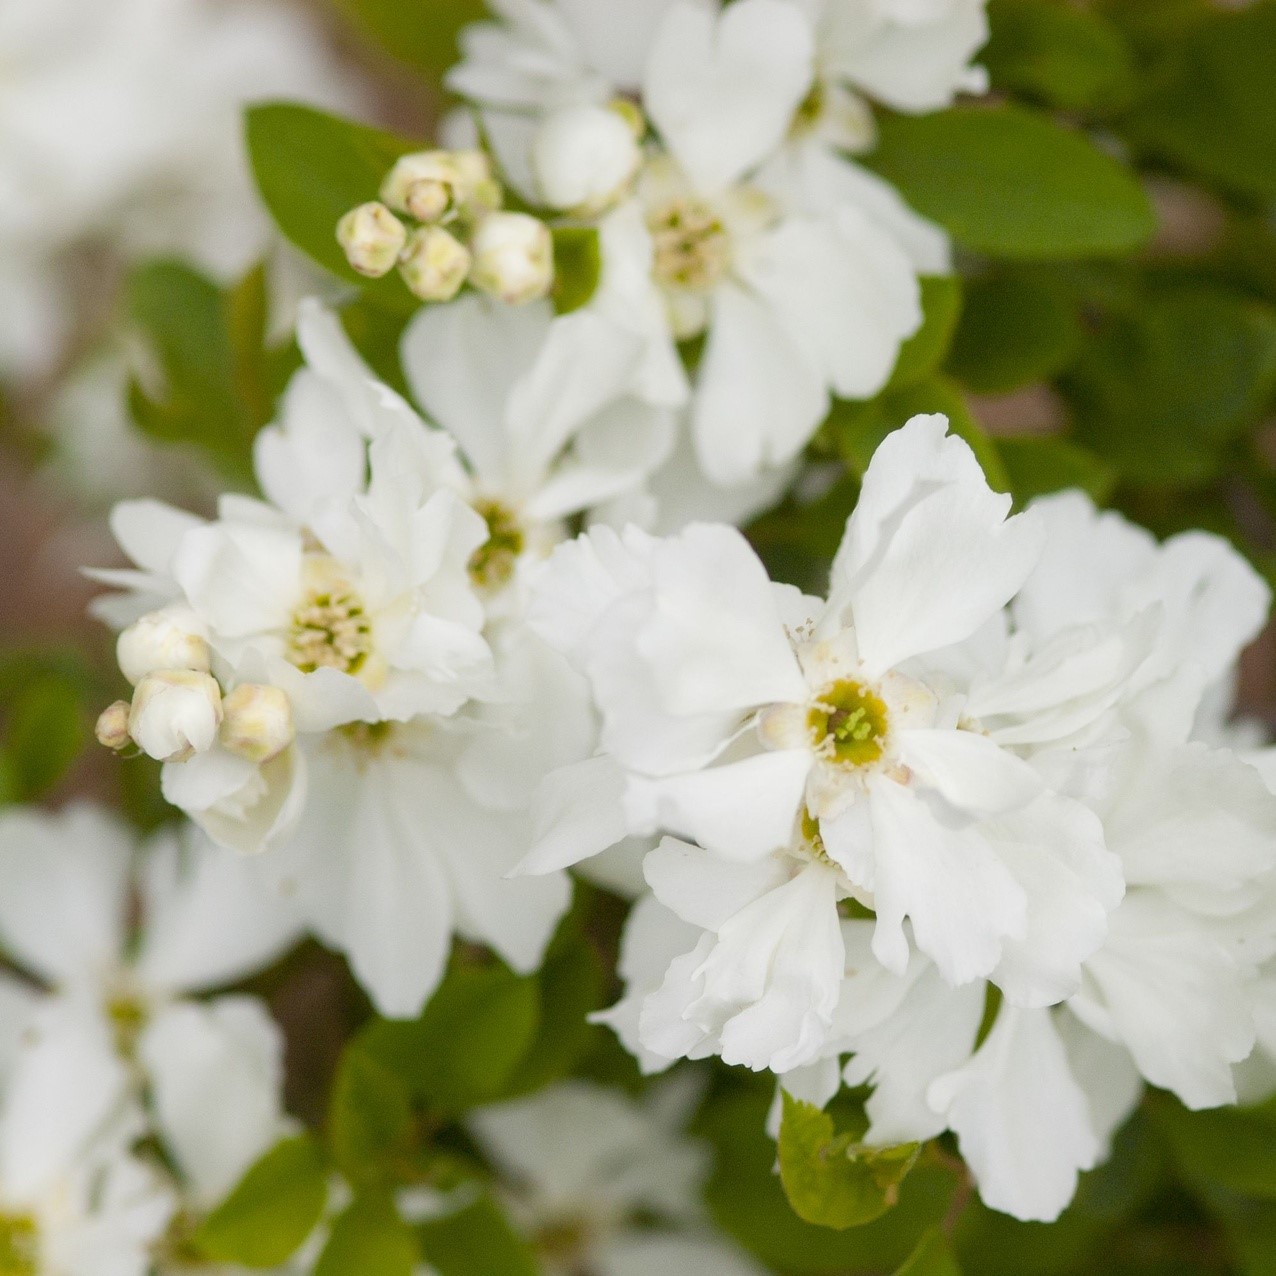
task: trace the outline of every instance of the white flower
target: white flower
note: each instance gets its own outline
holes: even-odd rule
[[[139,683],[134,693],[129,716],[129,733],[137,745],[151,757],[164,762],[181,762],[213,747],[222,718],[222,699],[219,684],[208,674],[178,668],[147,674]]]
[[[639,169],[643,156],[632,124],[620,110],[586,104],[561,110],[549,115],[539,128],[532,145],[532,163],[542,200],[550,207],[585,214],[601,211],[620,198]]]
[[[601,1276],[647,1276],[656,1271],[672,1276],[762,1276],[759,1266],[710,1230],[699,1207],[699,1190],[708,1169],[703,1149],[679,1134],[696,1096],[679,1083],[665,1083],[641,1104],[591,1083],[567,1082],[531,1097],[477,1111],[468,1120],[479,1143],[505,1178],[502,1191],[515,1219],[536,1246],[547,1274],[560,1276],[587,1269]]]

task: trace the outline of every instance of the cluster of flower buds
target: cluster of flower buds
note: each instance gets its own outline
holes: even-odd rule
[[[370,277],[381,277],[396,267],[411,292],[424,302],[447,302],[467,283],[510,304],[523,304],[547,295],[554,278],[553,240],[547,224],[529,214],[502,209],[504,195],[483,152],[431,150],[401,156],[382,183],[379,200],[362,204],[345,215],[338,224],[337,237],[353,270]]]
[[[283,691],[269,685],[241,684],[226,694],[212,671],[211,651],[193,615],[176,605],[146,615],[120,633],[116,648],[120,667],[135,689],[130,701],[120,700],[107,707],[97,720],[96,735],[101,744],[117,752],[133,745],[159,762],[182,762],[217,745],[255,764],[267,761],[287,748],[296,736],[291,705]]]

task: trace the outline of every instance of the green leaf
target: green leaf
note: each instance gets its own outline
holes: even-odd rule
[[[195,1235],[195,1246],[212,1260],[255,1268],[273,1268],[285,1262],[305,1241],[319,1221],[327,1199],[327,1171],[320,1149],[312,1137],[306,1133],[279,1143],[252,1167],[227,1199],[204,1221]]]
[[[462,26],[488,16],[483,0],[332,0],[363,37],[395,59],[435,77],[459,59],[457,35]]]
[[[76,689],[62,678],[46,676],[18,691],[10,702],[5,753],[7,768],[6,783],[12,800],[33,801],[47,794],[68,771],[89,740],[88,724]]]
[[[333,1161],[353,1182],[393,1180],[411,1159],[416,1147],[416,1125],[408,1091],[403,1082],[355,1041],[343,1051],[330,1098],[328,1134]]]
[[[1131,52],[1120,30],[1098,13],[1049,0],[993,0],[988,9],[992,36],[980,55],[995,88],[1020,93],[1067,110],[1101,109],[1127,97],[1133,88],[1134,67]]]
[[[1183,1174],[1194,1183],[1225,1189],[1250,1197],[1276,1201],[1276,1101],[1248,1109],[1224,1108],[1191,1112],[1169,1096],[1157,1095],[1147,1108],[1157,1128],[1167,1140]]]
[[[895,1276],[961,1276],[961,1272],[945,1237],[939,1229],[933,1229],[924,1236],[906,1262],[898,1270]]]
[[[327,1243],[314,1269],[315,1276],[411,1276],[421,1256],[415,1232],[400,1216],[392,1198],[388,1194],[377,1192],[360,1196],[335,1220]]]
[[[490,1197],[484,1195],[472,1204],[453,1214],[426,1223],[419,1229],[424,1257],[442,1276],[538,1276],[539,1270],[531,1246],[514,1232],[504,1215]]]
[[[1113,468],[1090,451],[1065,440],[1052,437],[1036,438],[1025,436],[998,439],[998,448],[1010,481],[1010,490],[1022,506],[1038,496],[1068,488],[1081,488],[1099,504],[1107,503],[1116,485],[1117,475]]]
[[[916,1163],[921,1145],[911,1144],[888,1148],[874,1148],[856,1142],[853,1133],[836,1134],[832,1117],[820,1109],[783,1092],[783,1118],[778,1145],[781,1180],[793,1209],[804,1221],[840,1230],[868,1223],[885,1213],[897,1202],[900,1183]]]
[[[555,274],[552,298],[556,311],[560,314],[569,313],[586,305],[594,295],[601,277],[602,261],[599,233],[595,227],[561,227],[553,229]]]
[[[1180,288],[1155,292],[1109,315],[1063,383],[1075,410],[1075,438],[1113,466],[1124,479],[1157,484],[1202,483],[1218,471],[1224,447],[1259,418],[1276,383],[1276,310],[1215,288]]]
[[[1134,114],[1127,126],[1130,136],[1140,145],[1206,179],[1217,181],[1236,191],[1270,201],[1276,197],[1276,96],[1273,92],[1273,69],[1276,65],[1276,3],[1266,0],[1233,13],[1211,12],[1175,45],[1169,70],[1161,76],[1165,84]]]
[[[982,394],[1000,394],[1054,376],[1070,362],[1079,347],[1082,331],[1075,309],[1058,289],[1018,275],[996,274],[968,282],[966,302],[947,363],[947,370],[972,391]]]
[[[368,1055],[403,1082],[413,1099],[440,1113],[455,1113],[502,1096],[515,1079],[515,1069],[530,1047],[538,1025],[538,1002],[535,980],[514,975],[502,965],[478,967],[455,965],[417,1021],[376,1021],[357,1038]]]
[[[902,345],[888,388],[893,390],[905,387],[935,372],[944,361],[954,336],[963,305],[961,280],[956,276],[929,276],[920,279],[923,320],[921,328]]]
[[[960,107],[929,115],[888,117],[881,122],[879,146],[866,162],[899,189],[914,209],[945,226],[959,243],[969,248],[1007,258],[1047,260],[1124,253],[1148,239],[1156,225],[1148,199],[1130,172],[1079,134],[1021,107]]]
[[[362,287],[381,304],[398,311],[415,310],[417,303],[395,272],[377,281],[364,278],[350,268],[336,239],[336,225],[342,216],[357,205],[376,198],[383,179],[398,157],[420,148],[420,143],[301,105],[274,103],[252,107],[247,111],[246,136],[252,167],[261,196],[284,235],[337,277]]]

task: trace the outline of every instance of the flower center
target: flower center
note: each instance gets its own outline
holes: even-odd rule
[[[499,501],[479,501],[475,507],[488,526],[488,539],[474,551],[469,561],[468,571],[475,584],[486,589],[498,589],[509,583],[513,575],[517,561],[525,548],[526,536],[514,512]]]
[[[309,590],[294,612],[286,641],[286,658],[304,672],[311,673],[322,667],[334,668],[351,675],[357,674],[372,652],[372,626],[361,598],[328,564],[314,567],[312,574],[320,578]]]
[[[126,992],[121,992],[112,996],[107,1003],[106,1010],[117,1050],[121,1056],[127,1059],[133,1058],[139,1038],[146,1024],[148,1015],[147,1008],[139,998]],[[7,1271],[0,1264],[0,1276]]]
[[[847,679],[833,683],[822,690],[807,714],[807,725],[815,751],[827,761],[850,767],[868,766],[882,758],[888,727],[888,708],[881,698],[858,682]]]
[[[38,1276],[41,1269],[38,1228],[34,1218],[24,1214],[0,1214],[0,1276]]]
[[[664,286],[703,291],[711,290],[726,274],[731,261],[731,240],[725,225],[713,208],[703,201],[685,198],[672,201],[648,213],[648,225],[654,241],[654,271],[657,281]]]

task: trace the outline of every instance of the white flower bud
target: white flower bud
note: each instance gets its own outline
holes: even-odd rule
[[[500,208],[503,198],[501,186],[494,176],[489,157],[482,150],[459,150],[451,153],[461,179],[461,198],[466,210],[471,213],[489,212]]]
[[[227,750],[249,761],[262,764],[275,757],[292,743],[296,735],[290,700],[281,689],[268,685],[244,684],[235,688],[223,701],[223,717],[220,733],[221,744]]]
[[[188,670],[164,670],[145,676],[135,690],[129,716],[129,735],[145,753],[159,761],[178,762],[211,748],[216,740],[222,716],[221,692],[218,684],[209,674]]]
[[[411,153],[399,158],[380,186],[380,198],[392,209],[428,221],[441,217],[461,194],[462,172],[451,152],[441,150]],[[441,206],[437,203],[441,194]]]
[[[474,261],[471,279],[474,286],[510,304],[523,304],[545,296],[550,289],[554,278],[553,239],[548,227],[536,218],[522,213],[496,212],[484,218],[475,232],[471,244]]]
[[[129,682],[135,686],[148,674],[167,669],[183,669],[207,673],[212,665],[208,643],[199,631],[199,622],[193,613],[182,607],[167,607],[146,615],[121,632],[117,640],[116,651],[119,667]]]
[[[359,273],[369,277],[381,277],[393,268],[407,239],[407,228],[383,204],[373,201],[359,206],[342,217],[337,226],[337,238],[351,267]]]
[[[130,706],[127,701],[119,700],[108,706],[98,718],[95,729],[96,738],[104,747],[118,752],[130,744],[129,724]]]
[[[409,289],[416,297],[427,302],[446,302],[456,296],[471,271],[471,255],[469,250],[448,231],[439,226],[420,228],[412,233],[400,261],[399,270]]]
[[[544,202],[554,208],[592,214],[602,211],[622,197],[641,164],[641,151],[630,122],[608,106],[580,105],[555,112],[542,124],[533,141],[532,158],[536,178]]]

